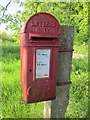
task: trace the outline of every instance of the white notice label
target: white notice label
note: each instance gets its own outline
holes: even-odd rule
[[[50,61],[50,49],[37,49],[36,52],[36,78],[45,78],[49,77]]]

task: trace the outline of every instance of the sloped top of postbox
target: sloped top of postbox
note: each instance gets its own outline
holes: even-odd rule
[[[30,17],[22,27],[21,26],[20,34],[25,33],[31,33],[29,34],[33,37],[58,37],[61,32],[61,28],[59,24],[57,19],[53,16],[50,14],[42,12],[43,13],[38,13]]]

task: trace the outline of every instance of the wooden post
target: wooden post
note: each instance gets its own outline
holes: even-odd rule
[[[73,43],[74,31],[74,27],[72,26],[62,26],[62,33],[60,41],[63,49],[65,50],[60,50],[59,55],[58,68],[58,72],[57,81],[58,85],[56,89],[56,99],[51,101],[47,101],[47,103],[45,100],[44,107],[44,118],[64,118],[65,116],[65,114],[67,107],[69,99],[69,92],[70,84],[64,84],[66,83],[70,83],[70,77],[72,62],[72,55]],[[68,52],[65,52],[66,51]]]

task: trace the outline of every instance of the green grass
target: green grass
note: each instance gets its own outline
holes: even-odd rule
[[[77,44],[75,45],[74,46],[74,53],[81,54],[88,54],[88,45],[87,44],[83,44],[81,45]]]
[[[19,50],[19,46],[14,46],[9,44],[9,45],[4,46],[3,44],[3,51],[2,56],[3,54],[2,63],[3,76],[2,81],[2,117],[5,118],[29,118],[27,117],[34,118],[38,118],[43,117],[43,102],[41,103],[28,104],[28,105],[23,104],[23,99],[21,87],[20,78],[20,62],[19,58],[20,60]],[[38,111],[38,115],[37,113]]]
[[[27,105],[23,104],[23,99],[21,87],[20,78],[20,59],[19,50],[19,46],[15,44],[3,44],[2,55],[2,68],[3,72],[2,77],[2,117],[5,118],[43,118],[44,104],[43,102],[38,103],[30,104]],[[75,118],[80,117],[82,118],[87,116],[88,104],[88,85],[87,64],[87,58],[82,58],[84,59],[73,59],[72,72],[71,77],[72,85],[71,83],[70,94],[70,98],[68,107],[66,113],[66,117],[70,118],[73,117]]]
[[[73,59],[72,71],[71,78],[72,83],[70,89],[70,96],[69,103],[66,114],[66,117],[71,118],[87,118],[88,116],[88,70],[87,72],[88,64],[87,65],[88,61],[85,57],[84,59]]]

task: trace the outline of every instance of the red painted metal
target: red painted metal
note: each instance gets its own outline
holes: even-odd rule
[[[59,39],[61,31],[61,28],[56,18],[51,15],[52,14],[44,13],[38,13],[29,18],[27,22],[23,25],[20,31],[20,52],[21,70],[21,79],[22,89],[24,97],[25,104],[37,102],[49,100],[54,99],[56,95],[56,80],[57,76],[58,58],[58,53],[60,45]],[[49,72],[49,77],[40,78],[36,78],[36,50],[46,50],[49,49],[50,51],[50,63]],[[45,74],[46,77],[48,74]]]

